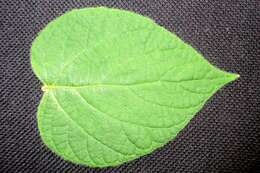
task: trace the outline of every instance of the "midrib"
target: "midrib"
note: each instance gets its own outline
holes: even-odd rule
[[[130,86],[143,85],[157,83],[162,81],[157,80],[159,81],[149,81],[136,83],[122,84],[88,84],[71,86],[69,85],[45,85],[41,87],[42,91],[46,91],[60,89],[74,89],[89,88],[106,87],[119,87]]]
[[[146,85],[160,83],[162,82],[179,84],[183,82],[198,80],[202,80],[203,79],[198,79],[188,80],[176,81],[164,80],[158,79],[160,80],[150,81],[146,81],[134,83],[125,83],[117,84],[113,83],[101,84],[103,83],[90,84],[74,85],[46,85],[42,86],[42,91],[45,91],[59,89],[74,89],[87,88],[108,87],[126,87],[131,86]]]

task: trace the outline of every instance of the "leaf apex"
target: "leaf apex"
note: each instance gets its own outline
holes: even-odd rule
[[[241,76],[239,74],[231,73],[229,73],[229,75],[231,79],[231,81],[233,81],[239,78]]]
[[[240,75],[235,73],[228,73],[230,72],[226,73],[225,78],[226,78],[225,82],[226,80],[225,84],[232,82],[236,80],[240,77]]]

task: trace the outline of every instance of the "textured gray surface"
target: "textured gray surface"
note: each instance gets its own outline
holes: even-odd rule
[[[156,1],[146,0],[119,1],[114,0],[94,1],[65,1],[58,0],[18,1],[0,0],[0,172],[6,173],[23,172],[92,172],[98,173],[127,172],[131,173],[176,172],[252,172],[259,169],[260,135],[260,29],[260,0],[231,0],[220,1],[210,0],[186,0],[172,1],[161,0]],[[115,168],[95,169],[79,166],[63,161],[44,146],[39,136],[36,121],[36,112],[42,93],[40,89],[41,84],[36,78],[31,70],[29,53],[31,44],[37,33],[49,22],[70,9],[99,5],[127,9],[151,17],[158,23],[179,36],[198,50],[213,64],[227,71],[239,73],[241,78],[218,92],[192,121],[178,136],[175,140],[151,154]]]

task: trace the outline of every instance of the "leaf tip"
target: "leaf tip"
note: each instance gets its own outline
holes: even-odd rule
[[[240,76],[239,74],[233,73],[227,73],[226,77],[227,81],[227,83],[237,80]]]
[[[232,81],[237,79],[241,76],[239,74],[231,73],[230,73],[232,80]]]
[[[240,77],[240,75],[239,74],[235,74],[236,78],[236,79]]]

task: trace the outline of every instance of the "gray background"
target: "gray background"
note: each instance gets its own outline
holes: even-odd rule
[[[131,0],[127,1],[117,0],[90,1],[48,0],[27,1],[23,0],[0,0],[0,173],[23,172],[27,173],[42,172],[75,172],[110,173],[114,172],[143,173],[151,173],[158,172],[162,173],[183,172],[248,172],[259,171],[260,127],[260,93],[259,89],[260,83],[260,0],[178,0],[174,1],[166,0]],[[114,168],[100,169],[93,169],[72,164],[63,160],[52,153],[44,146],[39,136],[36,121],[36,112],[42,93],[40,89],[41,85],[31,70],[29,53],[31,44],[37,33],[53,19],[72,9],[99,5],[127,9],[151,17],[159,24],[176,34],[199,51],[213,64],[227,71],[239,73],[241,78],[222,89],[209,100],[207,104],[185,129],[172,141],[165,146],[149,155]]]

